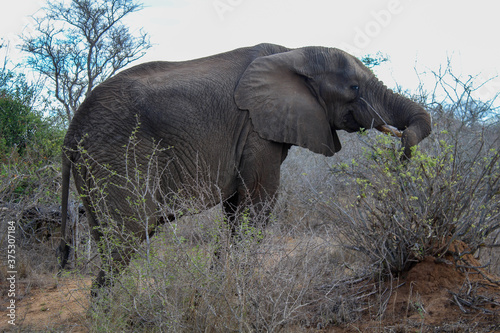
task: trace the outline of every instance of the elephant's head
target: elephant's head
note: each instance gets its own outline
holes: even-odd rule
[[[410,157],[411,153],[410,148],[426,137],[431,131],[430,115],[418,104],[393,92],[381,83],[363,63],[354,57],[338,49],[315,47],[307,47],[257,58],[251,63],[243,74],[235,90],[235,101],[240,109],[248,110],[254,127],[261,137],[269,140],[297,145],[325,155],[329,157],[342,148],[335,130],[357,131],[361,128],[387,130],[389,125],[401,130],[405,156]]]

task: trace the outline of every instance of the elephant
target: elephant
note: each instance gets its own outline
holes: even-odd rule
[[[221,204],[233,228],[239,223],[234,217],[236,211],[249,207],[258,212],[276,197],[280,179],[280,167],[291,146],[299,146],[329,157],[342,149],[336,130],[354,132],[366,129],[392,130],[400,135],[405,158],[411,158],[411,149],[431,133],[431,117],[421,105],[390,90],[357,58],[339,49],[313,46],[293,49],[271,44],[259,44],[199,59],[177,62],[158,61],[146,63],[124,70],[100,84],[88,95],[74,114],[63,143],[62,173],[62,235],[59,247],[61,268],[65,266],[69,247],[65,239],[65,227],[68,216],[68,196],[71,172],[86,211],[88,222],[96,242],[104,238],[101,226],[111,224],[144,240],[155,232],[156,227],[166,222],[155,214],[154,196],[196,196],[196,190],[190,191],[201,179],[209,185],[208,205]],[[149,221],[147,231],[138,225],[138,218],[130,207],[130,197],[134,195],[125,176],[129,171],[127,163],[134,163],[144,175],[150,170],[146,161],[154,154],[158,172],[154,194],[145,201]],[[118,271],[128,264],[131,254],[126,251],[113,256]],[[93,283],[96,290],[110,283],[102,269]],[[109,212],[110,221],[99,221],[97,211],[104,209]],[[93,191],[95,186],[107,186],[105,191]],[[126,157],[131,148],[134,152],[134,161]]]

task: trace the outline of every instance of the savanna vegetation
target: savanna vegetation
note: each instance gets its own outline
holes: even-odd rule
[[[71,268],[58,275],[56,251],[60,235],[60,148],[67,121],[90,85],[98,83],[133,59],[148,45],[146,36],[134,38],[133,56],[108,68],[85,72],[81,50],[58,55],[72,59],[69,69],[60,69],[66,77],[50,77],[57,69],[46,70],[48,90],[33,84],[15,70],[4,68],[0,75],[0,191],[1,249],[7,248],[5,224],[12,220],[16,223],[17,266],[20,302],[27,302],[34,290],[56,288],[66,279],[74,280],[83,292],[72,320],[58,321],[58,315],[45,312],[56,320],[37,326],[20,315],[17,328],[21,331],[162,332],[261,332],[342,329],[346,331],[429,332],[486,332],[499,329],[500,281],[500,124],[497,99],[480,100],[475,97],[476,89],[487,83],[455,76],[451,67],[435,73],[435,86],[415,92],[400,92],[425,106],[433,118],[433,133],[418,146],[410,161],[402,159],[399,139],[372,131],[355,134],[341,133],[344,150],[329,159],[294,147],[283,165],[281,192],[271,216],[255,216],[250,220],[248,212],[241,212],[238,244],[230,244],[220,206],[207,210],[194,197],[181,201],[176,220],[163,226],[161,231],[145,242],[129,241],[137,250],[131,265],[116,279],[114,287],[97,301],[90,301],[89,280],[99,267],[98,246],[105,253],[110,244],[93,242],[75,189],[70,200]],[[410,282],[411,269],[430,260],[445,271],[457,272],[456,285],[446,285],[446,315],[439,323],[432,320],[435,310],[416,281]],[[40,38],[26,38],[25,51],[30,52],[34,70],[48,55],[40,45],[54,30],[40,30]],[[52,4],[53,19],[64,19],[76,30],[80,27],[70,11]],[[145,175],[128,174],[137,191],[144,191]],[[376,66],[387,59],[379,56],[362,59],[368,64]],[[0,279],[5,282],[8,269],[2,256]],[[131,149],[131,171],[134,163],[154,163],[154,153],[149,161],[136,161]],[[109,229],[108,241],[113,241],[116,230]],[[165,203],[158,200],[159,211],[166,211]],[[141,202],[132,202],[136,210],[142,212]],[[84,31],[71,30],[73,35],[86,36]],[[129,31],[122,27],[114,32],[125,34]],[[107,212],[101,211],[99,216],[106,220]],[[114,60],[117,54],[104,54]],[[206,184],[199,184],[200,193]]]
[[[410,270],[431,256],[473,276],[484,276],[486,283],[499,286],[500,258],[498,251],[500,200],[499,126],[492,103],[489,112],[466,119],[455,110],[464,110],[463,99],[470,103],[471,95],[443,103],[430,93],[411,97],[426,105],[433,116],[433,133],[418,148],[410,161],[402,160],[399,141],[391,136],[368,131],[358,134],[341,134],[345,150],[331,158],[325,158],[295,147],[282,167],[282,191],[267,228],[259,228],[259,223],[268,217],[256,217],[256,226],[243,214],[238,245],[229,245],[224,226],[226,222],[217,207],[208,211],[194,198],[181,203],[183,210],[194,214],[180,214],[174,223],[166,224],[160,233],[144,243],[133,242],[138,251],[132,264],[117,280],[111,292],[96,303],[81,300],[82,311],[91,311],[75,325],[94,331],[290,331],[307,328],[356,327],[369,319],[383,323],[390,310],[389,301]],[[21,77],[11,76],[2,92],[2,124],[10,124],[2,129],[1,215],[3,221],[16,220],[19,251],[18,264],[19,277],[26,285],[22,292],[27,296],[33,288],[45,288],[65,278],[80,281],[85,297],[90,297],[88,281],[99,265],[96,247],[107,245],[93,243],[75,191],[70,203],[73,244],[71,268],[58,277],[55,253],[59,238],[60,210],[60,182],[59,147],[64,130],[63,125],[34,111]],[[473,327],[488,331],[499,316],[494,310],[499,301],[476,289],[478,285],[469,277],[463,281],[463,287],[474,290],[475,294],[462,295],[456,289],[456,308],[483,318]],[[410,314],[425,310],[425,305],[416,292],[407,302]],[[410,321],[389,324],[404,330],[419,326],[423,331],[436,327],[422,320],[418,325]],[[468,331],[468,324],[462,319],[447,323],[456,330]],[[131,173],[130,177],[140,192],[143,179]],[[1,274],[5,276],[7,267],[2,267]],[[132,204],[141,211],[140,202]],[[62,328],[47,325],[48,330]],[[393,283],[388,292],[387,282]]]

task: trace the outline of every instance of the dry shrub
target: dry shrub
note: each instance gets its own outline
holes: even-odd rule
[[[0,279],[5,280],[7,271],[13,271],[7,268],[7,246],[8,242],[7,227],[10,222],[14,222],[15,230],[15,269],[18,281],[24,286],[19,294],[20,298],[28,292],[30,288],[49,284],[54,282],[52,275],[55,271],[57,264],[52,250],[56,245],[56,237],[52,237],[58,232],[60,217],[57,197],[53,194],[59,192],[60,176],[52,161],[40,160],[38,155],[33,156],[32,151],[28,149],[22,157],[13,149],[11,154],[3,157],[0,164],[0,248],[2,249],[0,269]]]
[[[361,304],[351,302],[338,294],[341,286],[346,286],[352,271],[344,267],[335,247],[328,241],[313,234],[294,237],[283,232],[277,222],[265,232],[256,231],[251,225],[242,224],[237,243],[228,242],[224,219],[220,213],[212,211],[208,214],[202,214],[165,225],[162,231],[148,243],[137,244],[137,251],[131,264],[121,275],[115,278],[115,285],[108,294],[96,303],[92,312],[92,329],[100,331],[214,332],[225,331],[263,331],[276,332],[292,325],[313,327],[354,320]],[[332,286],[331,280],[344,281]],[[263,219],[263,216],[254,216],[253,221]],[[219,248],[219,256],[214,255]],[[189,225],[189,229],[181,224]]]
[[[459,147],[449,143],[445,132],[433,134],[430,139],[432,150],[424,152],[417,150],[410,161],[403,160],[394,140],[386,135],[377,136],[374,140],[367,138],[362,158],[339,166],[350,177],[355,196],[346,201],[342,196],[331,197],[326,200],[319,198],[318,203],[331,216],[331,220],[339,230],[339,239],[346,247],[360,252],[367,256],[369,262],[378,264],[387,273],[399,273],[407,270],[415,263],[429,255],[443,257],[456,239],[467,243],[473,253],[481,247],[492,245],[486,243],[490,235],[498,234],[500,226],[500,156],[498,151],[480,143],[472,153],[463,154]]]

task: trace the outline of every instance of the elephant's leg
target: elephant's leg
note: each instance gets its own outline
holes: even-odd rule
[[[231,229],[233,237],[244,232],[251,233],[258,232],[266,225],[273,207],[280,180],[280,166],[287,154],[289,146],[261,139],[256,132],[249,134],[247,146],[244,151],[239,168],[237,191],[227,202],[224,207],[229,221],[231,221]]]
[[[239,195],[236,193],[229,198],[223,202],[223,211],[227,225],[227,226],[230,231],[231,238],[234,238],[237,232],[238,220],[237,222],[238,209],[240,202]]]
[[[223,210],[227,223],[226,227],[228,232],[228,238],[229,242],[234,244],[240,242],[244,237],[255,236],[260,233],[267,223],[274,204],[274,191],[271,195],[259,187],[257,191],[250,192],[245,188],[236,193],[223,203]]]
[[[107,227],[98,222],[99,221],[95,212],[92,208],[91,204],[87,197],[83,197],[82,201],[84,205],[88,222],[92,236],[96,243],[101,259],[101,269],[92,283],[91,292],[92,297],[97,298],[102,290],[113,286],[113,280],[122,270],[128,266],[133,251],[131,247],[126,245],[125,241],[113,241],[109,242],[103,235],[104,230],[101,229]]]
[[[259,226],[253,221],[260,218],[261,213],[256,213],[261,205],[255,202],[255,207],[246,189],[233,194],[233,195],[223,202],[222,206],[225,222],[220,227],[220,236],[217,240],[217,246],[214,254],[217,259],[221,259],[221,254],[228,250],[231,245],[238,245],[245,237],[253,237],[254,232],[250,232],[251,230],[255,231],[260,230]]]
[[[114,283],[114,278],[119,275],[120,272],[127,267],[130,262],[133,251],[131,247],[122,246],[108,250],[105,254],[101,252],[101,269],[92,284],[91,295],[95,298],[99,296],[100,292],[112,287]]]
[[[214,257],[221,260],[221,256],[230,244],[234,242],[235,237],[237,229],[236,226],[236,220],[238,205],[238,194],[234,194],[222,203],[222,210],[224,218],[224,222],[219,226],[219,233],[215,241],[216,245],[214,252]]]

